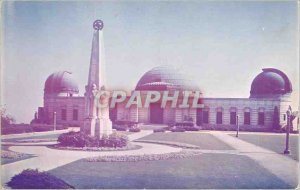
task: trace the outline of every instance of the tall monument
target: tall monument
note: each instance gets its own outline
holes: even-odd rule
[[[109,118],[109,107],[99,107],[99,101],[108,101],[108,98],[99,98],[99,90],[105,90],[105,60],[104,56],[103,35],[102,30],[104,26],[102,20],[96,20],[93,24],[94,31],[92,43],[92,47],[89,70],[88,83],[85,87],[85,117],[83,127],[81,130],[91,135],[92,136],[96,136],[100,138],[104,135],[110,135],[112,132],[112,124]]]

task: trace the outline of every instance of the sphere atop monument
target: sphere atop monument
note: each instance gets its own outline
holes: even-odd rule
[[[104,24],[102,20],[95,20],[93,24],[93,28],[96,30],[102,30],[104,26]]]

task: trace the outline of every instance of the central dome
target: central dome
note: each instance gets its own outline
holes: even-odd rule
[[[135,90],[156,90],[160,91],[165,90],[192,90],[190,91],[200,90],[198,86],[190,79],[186,77],[186,75],[174,68],[172,68],[164,66],[158,66],[160,67],[155,67],[143,75],[136,86]]]
[[[52,74],[48,77],[45,83],[44,93],[47,94],[56,94],[63,93],[74,94],[78,94],[79,92],[78,86],[77,84],[72,77],[70,72],[66,71],[60,71]]]

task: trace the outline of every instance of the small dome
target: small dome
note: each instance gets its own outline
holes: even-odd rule
[[[145,73],[141,78],[136,86],[135,90],[172,90],[170,89],[179,90],[190,90],[194,91],[196,90],[200,90],[198,86],[190,79],[185,76],[184,74],[173,68],[166,67],[164,66],[159,66],[161,67],[156,67]]]
[[[77,84],[72,77],[70,72],[66,71],[60,71],[52,74],[48,77],[45,83],[44,92],[46,94],[56,94],[61,93],[78,94],[79,92],[78,86]]]
[[[263,72],[256,76],[253,81],[251,85],[250,98],[269,97],[287,94],[292,92],[292,87],[291,83],[286,74],[279,70],[272,68],[265,68],[267,69],[263,69]]]

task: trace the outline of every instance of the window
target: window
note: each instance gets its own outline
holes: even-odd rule
[[[209,112],[207,111],[203,111],[203,122],[204,124],[208,124],[209,122]]]
[[[77,121],[78,119],[78,109],[73,109],[73,120]]]
[[[199,126],[203,124],[203,115],[202,108],[198,108],[196,111],[196,124]]]
[[[264,112],[259,112],[258,115],[258,125],[264,125],[265,116]]]
[[[286,118],[286,114],[283,114],[283,119],[285,122]]]
[[[222,112],[218,111],[217,114],[216,123],[218,124],[222,124]]]
[[[250,112],[244,112],[244,124],[246,125],[250,125]]]
[[[232,125],[236,125],[236,112],[230,112],[230,124]]]
[[[61,109],[61,120],[66,120],[66,109]]]

